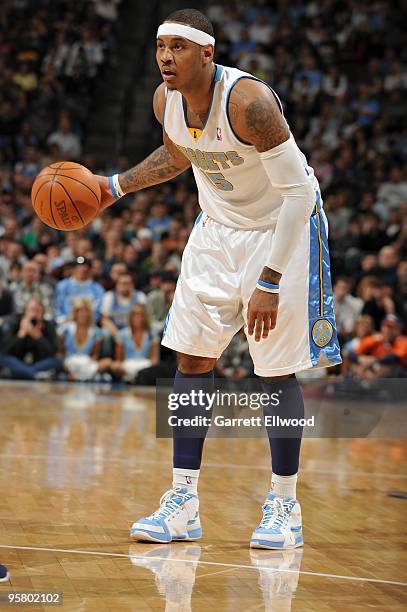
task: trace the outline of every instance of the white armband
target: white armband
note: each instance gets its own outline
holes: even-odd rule
[[[308,222],[314,208],[316,199],[315,191],[312,182],[300,157],[298,148],[291,134],[288,140],[270,150],[259,154],[261,161],[273,187],[281,192],[283,202],[278,216],[270,253],[264,265],[280,273],[283,273],[292,255],[299,243],[305,226]]]
[[[119,176],[120,175],[116,174],[110,177],[109,178],[109,186],[114,197],[119,198],[124,197],[125,193],[121,188],[119,181]]]

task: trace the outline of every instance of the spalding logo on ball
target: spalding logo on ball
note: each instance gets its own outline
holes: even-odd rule
[[[74,162],[57,162],[44,167],[36,178],[32,186],[31,197],[33,207],[36,213],[43,222],[49,226],[59,230],[69,231],[80,229],[92,221],[100,211],[101,193],[97,179],[86,167]]]

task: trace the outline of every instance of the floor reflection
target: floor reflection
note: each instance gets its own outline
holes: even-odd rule
[[[189,612],[193,611],[192,598],[197,569],[201,554],[201,546],[196,543],[178,543],[166,545],[148,546],[132,545],[129,550],[130,560],[135,567],[149,569],[154,575],[156,587],[159,593],[165,600],[165,612]],[[259,573],[258,584],[264,604],[264,611],[269,612],[290,612],[299,580],[303,549],[298,548],[291,550],[250,550],[250,558],[253,567],[257,568]],[[235,570],[236,574],[243,571],[241,567],[237,566]]]
[[[165,600],[165,612],[192,612],[191,602],[198,563],[201,555],[201,548],[199,544],[194,543],[160,545],[141,549],[137,544],[131,546],[129,552],[131,561],[134,566],[141,567],[148,569],[154,574],[156,586],[159,593]]]
[[[250,550],[251,563],[259,569],[259,578],[258,582],[263,598],[265,612],[290,612],[294,595],[298,586],[303,550],[302,548],[281,551],[277,550]]]

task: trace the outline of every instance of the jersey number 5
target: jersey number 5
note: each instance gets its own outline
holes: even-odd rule
[[[224,175],[220,173],[206,172],[206,175],[212,183],[217,189],[227,191],[231,191],[233,190],[233,186],[230,182],[225,179]]]

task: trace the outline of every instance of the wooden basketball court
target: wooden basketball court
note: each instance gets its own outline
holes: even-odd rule
[[[303,507],[305,547],[294,551],[250,551],[248,544],[252,529],[259,523],[261,506],[270,481],[268,441],[256,439],[230,440],[207,440],[200,482],[201,516],[205,535],[199,542],[164,545],[135,544],[128,539],[131,522],[152,512],[171,483],[171,441],[155,439],[155,401],[151,391],[67,384],[2,382],[0,386],[0,560],[12,573],[11,583],[0,584],[1,606],[9,592],[63,593],[63,605],[54,608],[75,611],[215,611],[254,610],[316,612],[406,609],[406,558],[403,554],[403,530],[406,520],[406,444],[401,440],[304,439],[299,497]],[[31,610],[51,610],[53,605],[30,605]]]

